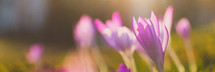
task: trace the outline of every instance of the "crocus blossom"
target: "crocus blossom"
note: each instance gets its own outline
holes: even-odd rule
[[[94,27],[92,23],[92,21],[90,17],[86,15],[85,15],[81,16],[81,17],[79,21],[75,27],[74,32],[74,38],[80,47],[83,48],[89,47],[93,44],[94,40],[95,32]]]
[[[182,18],[178,23],[176,26],[176,30],[179,35],[184,38],[188,38],[189,37],[190,29],[190,23],[187,18]]]
[[[31,63],[35,63],[39,61],[43,52],[43,50],[42,46],[38,44],[35,44],[31,46],[29,50],[29,51],[26,56],[27,60]]]
[[[112,16],[112,20],[108,20],[107,19],[106,24],[105,24],[98,19],[95,20],[95,23],[98,30],[103,36],[108,44],[113,48],[119,52],[121,54],[124,61],[127,67],[131,68],[132,72],[136,72],[136,67],[133,57],[133,53],[135,49],[135,46],[134,48],[136,41],[136,40],[135,36],[132,31],[130,31],[127,27],[123,26],[122,25],[121,19],[119,14],[118,12],[114,12]]]
[[[176,26],[176,30],[179,35],[183,38],[185,46],[185,48],[187,55],[188,58],[187,58],[189,62],[189,64],[190,72],[196,72],[197,70],[197,68],[195,58],[194,52],[192,46],[191,41],[189,37],[190,29],[190,23],[188,19],[186,18],[181,18],[183,19],[179,20],[178,24]]]
[[[124,64],[120,64],[119,69],[118,71],[112,71],[115,72],[131,72],[130,69],[127,68]]]
[[[140,43],[146,52],[149,56],[155,63],[159,71],[161,72],[165,71],[163,69],[164,58],[164,54],[168,43],[169,36],[168,31],[165,25],[159,24],[157,17],[154,13],[153,11],[151,14],[151,18],[149,19],[145,19],[141,17],[138,18],[138,22],[136,22],[135,18],[133,18],[132,23],[134,33],[137,38],[137,39]]]
[[[119,51],[124,51],[124,50],[133,48],[134,45],[136,41],[136,39],[132,32],[133,31],[130,31],[127,27],[123,26],[122,25],[121,19],[119,14],[118,12],[114,12],[112,16],[112,20],[108,20],[106,21],[106,25],[98,19],[95,20],[95,23],[98,30],[104,37],[107,43],[116,50]]]

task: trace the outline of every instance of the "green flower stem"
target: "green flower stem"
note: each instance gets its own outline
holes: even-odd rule
[[[108,69],[107,65],[106,64],[100,51],[98,47],[94,47],[96,48],[93,48],[93,52],[96,62],[99,62],[96,64],[98,64],[100,71],[98,72],[109,72]]]
[[[185,48],[187,55],[189,63],[190,67],[189,65],[190,71],[191,72],[196,72],[197,70],[195,59],[194,53],[192,48],[190,39],[185,39],[184,42],[185,40],[184,44],[185,43],[186,48]]]
[[[150,72],[156,72],[156,68],[153,64],[153,63],[149,57],[146,53],[138,52],[138,53],[143,60],[144,60],[149,67]]]
[[[176,53],[174,52],[176,51],[173,51],[170,44],[169,45],[167,49],[167,51],[175,64],[179,71],[180,72],[185,72],[184,66],[182,65]]]
[[[131,69],[131,72],[138,72],[136,70],[136,66],[135,61],[133,56],[133,52],[126,52],[122,51],[124,52],[120,51],[119,53],[120,53],[127,67]]]

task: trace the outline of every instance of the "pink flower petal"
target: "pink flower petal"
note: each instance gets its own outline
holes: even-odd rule
[[[139,23],[143,24],[144,29],[147,25],[149,25],[147,21],[143,18],[142,17],[138,17],[138,26],[139,28]]]
[[[126,50],[127,48],[131,48],[134,44],[136,40],[134,39],[133,38],[132,34],[133,36],[132,32],[126,27],[124,26],[122,27],[117,30],[117,37],[119,37],[115,40],[118,40],[115,42],[118,42],[118,46],[120,46],[120,48],[124,48],[120,50]]]
[[[103,32],[106,27],[103,22],[98,19],[94,19],[96,20],[94,21],[96,25],[96,27],[101,34],[103,34]]]
[[[109,28],[106,28],[104,31],[104,32],[103,36],[105,40],[108,44],[109,45],[113,48],[117,50],[120,50],[120,46],[119,48],[117,43],[119,41],[115,40],[117,39],[117,33],[113,33]],[[117,42],[116,42],[116,41],[117,41]]]
[[[126,27],[121,27],[115,32],[114,33],[111,29],[107,28],[104,30],[104,34],[103,35],[107,43],[116,50],[119,51],[123,51],[127,49],[132,47],[136,41],[136,39],[134,39],[132,32]]]
[[[138,36],[139,35],[137,22],[136,21],[134,17],[133,16],[132,23],[132,28],[135,35]]]
[[[122,26],[122,24],[119,12],[114,12],[112,16],[112,20],[113,24],[115,24],[117,26]]]
[[[165,25],[160,25],[161,27],[160,36],[159,37],[162,44],[163,51],[164,53],[167,47],[169,38],[169,34],[167,33],[169,33]]]
[[[144,28],[148,26],[150,27],[151,31],[150,31],[153,35],[152,34],[153,38],[156,38],[157,37],[155,33],[155,29],[153,24],[151,20],[150,19],[146,20],[144,18],[140,17],[138,19],[138,23],[139,21],[141,25],[142,23]],[[139,25],[138,26],[139,28]]]
[[[159,23],[157,17],[152,10],[151,14],[151,18],[150,18],[154,26],[155,32],[158,38],[160,32],[158,31],[160,30],[159,27]]]
[[[118,26],[115,24],[110,20],[106,20],[106,26],[113,31],[117,31],[117,29],[121,26]]]
[[[163,22],[166,26],[168,30],[168,32],[171,32],[171,29],[173,17],[173,7],[171,6],[169,6],[166,11],[164,17]]]
[[[105,25],[99,20],[98,19],[96,20],[95,21],[97,28],[101,33],[105,39],[106,42],[112,47],[116,50],[118,51],[121,50],[130,49],[132,45],[136,39],[133,33],[126,27],[122,27],[121,19],[119,14],[118,12],[114,12],[112,18],[112,20],[108,20],[106,21],[106,25]]]

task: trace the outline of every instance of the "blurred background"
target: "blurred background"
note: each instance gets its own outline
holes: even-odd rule
[[[191,36],[192,38],[192,42],[196,57],[198,66],[198,71],[203,72],[210,72],[215,71],[215,52],[214,48],[215,40],[215,1],[213,0],[0,0],[0,69],[8,68],[9,70],[18,72],[22,70],[22,66],[26,64],[23,62],[25,55],[29,48],[31,44],[38,43],[44,45],[44,61],[50,65],[59,66],[67,52],[71,50],[75,49],[76,46],[73,37],[73,31],[74,27],[82,15],[85,14],[89,15],[92,19],[99,18],[104,22],[108,19],[110,19],[114,11],[118,11],[120,14],[124,25],[131,28],[131,21],[133,16],[136,17],[140,16],[148,18],[152,10],[156,13],[158,17],[162,17],[167,7],[171,5],[174,9],[172,38],[172,42],[173,48],[179,56],[185,66],[188,67],[185,52],[183,48],[183,44],[181,40],[175,32],[175,24],[183,17],[189,18],[192,28]],[[97,42],[101,50],[106,49],[112,51],[106,43],[99,33],[97,33]],[[177,68],[171,68],[171,63],[168,70],[168,63],[167,65],[167,71],[177,71]],[[110,66],[111,69],[116,69],[113,67],[117,67],[119,63]],[[108,53],[104,51],[104,56],[111,57],[105,54]],[[167,61],[172,61],[167,59]],[[120,62],[121,60],[117,61]]]

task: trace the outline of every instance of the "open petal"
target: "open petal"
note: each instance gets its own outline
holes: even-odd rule
[[[169,33],[165,25],[160,25],[162,26],[160,32],[161,30],[160,35],[159,37],[162,44],[162,47],[164,53],[166,49],[168,44],[169,37]]]
[[[122,26],[122,24],[119,12],[114,12],[112,16],[112,20],[113,24],[115,24],[117,26]]]
[[[111,28],[116,27],[111,20],[106,20],[106,22],[105,23],[107,27]]]
[[[119,48],[116,43],[115,38],[116,40],[116,37],[112,31],[110,29],[106,28],[105,30],[104,28],[104,34],[103,35],[106,42],[112,47],[116,49],[118,49]]]
[[[132,23],[132,28],[135,35],[138,36],[139,35],[137,22],[136,21],[134,17],[133,16]]]
[[[116,30],[122,26],[118,26],[114,24],[111,20],[106,20],[106,26],[113,31],[118,31]]]
[[[138,24],[141,23],[142,24],[144,28],[148,25],[148,23],[144,18],[140,17],[138,17]],[[138,26],[139,28],[139,25]]]
[[[124,50],[128,48],[132,48],[131,47],[134,43],[133,39],[131,35],[132,32],[126,27],[120,27],[117,31],[117,35],[118,39],[117,37],[116,41],[118,45],[119,47],[120,45],[121,50]]]
[[[160,32],[159,31],[159,23],[157,17],[152,10],[151,14],[151,18],[150,18],[154,26],[155,32],[158,38]]]
[[[169,6],[166,11],[164,17],[163,22],[166,26],[169,32],[171,32],[171,29],[173,17],[173,7],[171,6]]]
[[[103,32],[106,27],[103,22],[98,19],[94,19],[96,20],[94,21],[96,25],[96,27],[101,34],[103,34]]]
[[[117,32],[117,33],[119,37],[123,34],[125,33],[128,34],[128,37],[131,32],[127,27],[123,26],[124,27],[120,27]]]
[[[154,38],[157,37],[154,25],[151,20],[152,19],[148,19],[148,23],[151,29],[152,35],[153,33]]]

